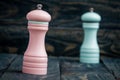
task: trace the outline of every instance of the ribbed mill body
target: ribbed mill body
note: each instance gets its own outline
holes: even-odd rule
[[[47,12],[40,9],[35,9],[37,10],[33,10],[28,13],[26,17],[27,17],[28,21],[29,38],[29,41],[28,46],[24,54],[23,63],[23,67],[22,69],[23,73],[33,74],[40,75],[46,75],[47,73],[47,69],[48,59],[47,54],[45,48],[45,37],[46,33],[48,30],[49,21],[51,20],[51,17]]]
[[[82,24],[84,31],[84,37],[83,42],[80,49],[80,62],[85,63],[99,63],[100,52],[99,47],[97,40],[97,32],[99,28],[99,22],[101,19],[101,17],[96,13],[92,11],[90,12],[88,12],[82,15],[81,20],[82,18],[83,24]]]

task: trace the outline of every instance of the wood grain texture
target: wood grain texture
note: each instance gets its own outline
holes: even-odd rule
[[[101,63],[102,64],[87,64],[79,63],[79,59],[77,58],[62,58],[64,57],[60,58],[61,60],[61,64],[60,62],[61,66],[60,64],[61,72],[61,80],[115,80],[114,76],[106,69],[108,68],[104,68],[106,67]]]
[[[120,58],[115,58],[111,57],[101,56],[101,60],[100,64],[88,64],[80,63],[79,61],[79,57],[49,57],[48,68],[48,74],[44,76],[35,75],[29,74],[25,74],[21,72],[22,66],[23,56],[21,55],[16,55],[16,57],[8,64],[10,65],[6,65],[7,67],[4,71],[0,78],[0,80],[120,80],[120,63]],[[13,56],[12,54],[0,54],[0,59],[5,59],[1,61],[0,62],[0,63],[3,62],[9,58],[11,60],[10,56],[14,57]],[[0,67],[3,66],[5,65],[1,65]]]
[[[57,62],[56,58],[52,57],[54,58],[49,58],[48,69],[48,74],[44,76],[35,75],[29,74],[25,74],[21,72],[22,68],[22,66],[23,56],[18,56],[8,69],[5,71],[0,80],[60,80],[60,76],[59,65],[58,60]]]
[[[31,10],[36,8],[36,4],[41,3],[44,5],[43,9],[49,12],[52,16],[52,20],[50,24],[51,27],[80,27],[81,23],[80,16],[84,13],[88,11],[90,7],[94,7],[96,12],[98,12],[102,17],[102,28],[120,29],[120,25],[119,21],[120,17],[120,1],[118,0],[105,0],[107,1],[101,0],[100,1],[98,0],[65,0],[60,1],[58,0],[48,0],[50,1],[44,0],[25,0],[27,1],[21,0],[15,0],[13,1],[5,0],[0,2],[1,7],[0,10],[0,15],[1,21],[0,19],[0,24],[4,26],[7,25],[18,25],[16,26],[25,25],[26,23],[25,16],[27,12]]]
[[[27,21],[26,17],[25,17],[28,12],[34,9],[36,9],[36,4],[41,3],[43,4],[43,10],[44,10],[50,13],[52,17],[52,19],[49,25],[50,29],[48,32],[46,39],[46,48],[48,52],[49,55],[56,56],[79,56],[79,48],[81,45],[83,39],[82,22],[80,18],[82,14],[88,11],[90,7],[91,7],[95,8],[95,12],[99,13],[102,17],[102,21],[100,23],[100,30],[98,34],[98,41],[101,49],[101,53],[106,55],[107,54],[111,56],[116,56],[120,55],[120,29],[120,0],[61,0],[63,1],[57,0],[16,0],[12,1],[8,0],[5,0],[0,2],[0,28],[0,52],[13,53],[23,54],[27,46],[28,42],[28,38]]]
[[[109,71],[110,73],[114,75],[116,80],[120,80],[120,58],[115,58],[109,57],[105,58],[107,57],[103,57],[101,58],[103,63]]]
[[[46,37],[46,49],[48,52],[49,53],[52,55],[59,56],[79,56],[79,52],[81,45],[83,41],[84,33],[83,29],[79,28],[53,28],[49,30]],[[97,36],[98,34],[97,38],[100,49],[100,53],[103,55],[115,56],[117,56],[115,57],[120,56],[120,46],[119,42],[120,42],[119,30],[109,30],[109,31],[105,29],[101,30],[99,30]]]
[[[0,54],[0,78],[1,76],[4,72],[10,65],[12,63],[16,56],[16,54],[7,54],[3,53],[5,54]]]

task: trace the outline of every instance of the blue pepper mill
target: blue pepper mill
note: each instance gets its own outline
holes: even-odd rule
[[[84,30],[84,39],[80,49],[80,62],[85,63],[99,63],[100,52],[99,47],[97,41],[97,32],[99,28],[99,23],[101,20],[101,19],[100,15],[94,12],[93,13],[94,9],[92,8],[90,8],[90,12],[88,12],[86,13],[81,16],[81,20],[83,21],[82,25]]]

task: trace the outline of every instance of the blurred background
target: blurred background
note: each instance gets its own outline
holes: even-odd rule
[[[44,5],[42,9],[48,12],[49,12],[52,17],[52,19],[49,26],[49,30],[46,35],[45,42],[46,49],[49,56],[67,56],[78,57],[79,55],[79,51],[81,44],[83,40],[83,35],[82,23],[80,18],[82,14],[89,11],[89,8],[93,7],[97,13],[101,15],[102,19],[100,23],[100,28],[98,32],[98,36],[97,36],[100,49],[101,55],[118,56],[120,56],[120,0],[1,0],[0,3],[0,53],[5,53],[12,54],[10,53],[19,54],[24,54],[25,51],[27,47],[29,38],[29,34],[27,28],[27,23],[26,14],[30,11],[34,9],[36,9],[36,5],[40,3]]]

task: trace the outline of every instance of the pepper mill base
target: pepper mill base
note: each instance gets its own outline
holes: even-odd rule
[[[22,72],[25,73],[29,74],[42,75],[46,75],[47,73],[47,69],[46,68],[42,68],[38,69],[40,68],[34,68],[36,69],[32,68],[24,67],[23,68]]]
[[[91,63],[95,64],[99,63],[99,57],[100,59],[99,55],[100,56],[99,52],[99,48],[95,49],[89,49],[81,48],[80,55],[80,62],[83,63]]]
[[[47,57],[41,57],[29,56],[25,56],[27,55],[24,56],[23,65],[22,72],[25,73],[29,74],[42,75],[46,75],[47,73],[47,60],[48,62]]]

